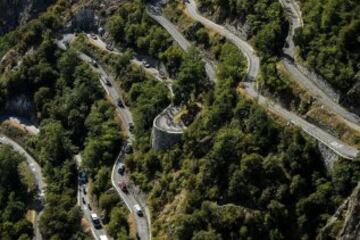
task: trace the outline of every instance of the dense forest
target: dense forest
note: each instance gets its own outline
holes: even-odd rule
[[[125,2],[110,18],[106,23],[106,26],[113,40],[120,45],[125,47],[129,47],[155,57],[159,57],[159,54],[167,49],[171,44],[171,39],[168,33],[162,28],[153,22],[146,12],[145,5],[140,1],[132,1],[130,2]]]
[[[6,240],[18,239],[21,240],[28,240],[32,239],[33,231],[32,223],[25,219],[25,215],[30,203],[32,197],[30,193],[28,192],[26,183],[22,179],[19,166],[24,161],[24,157],[15,152],[11,147],[2,145],[0,143],[0,218],[0,238]]]
[[[2,93],[3,100],[8,100],[19,95],[28,98],[34,105],[41,128],[41,133],[30,141],[28,147],[32,149],[43,169],[47,184],[46,199],[46,205],[40,220],[40,229],[44,238],[49,239],[82,239],[86,238],[80,227],[80,220],[82,216],[80,208],[76,206],[77,182],[77,168],[73,159],[74,154],[85,147],[85,150],[92,146],[95,139],[94,134],[98,134],[97,143],[99,147],[86,155],[86,161],[91,165],[92,158],[102,154],[109,157],[104,162],[115,159],[119,146],[120,137],[118,124],[112,122],[114,115],[105,114],[107,110],[111,114],[112,106],[102,102],[104,95],[98,80],[98,76],[92,71],[88,65],[78,61],[75,51],[60,52],[55,45],[49,29],[44,21],[39,22],[33,21],[25,32],[30,31],[34,41],[28,42],[19,42],[20,48],[25,47],[37,46],[36,50],[26,55],[23,59],[21,65],[12,71],[7,71],[1,75],[0,82],[6,91]],[[89,127],[90,121],[96,121],[97,114],[104,113],[102,131]],[[50,12],[48,18],[53,19],[56,26],[60,24]],[[37,32],[32,32],[33,27],[38,28]]]
[[[360,41],[359,37],[360,31],[360,6],[358,1],[324,0],[320,1],[312,0],[301,0],[301,7],[304,24],[304,27],[297,31],[295,37],[295,42],[300,48],[300,55],[306,62],[309,65],[319,73],[337,89],[345,93],[357,82],[359,82],[359,77],[360,45]]]
[[[162,152],[146,151],[138,151],[126,159],[126,163],[131,169],[133,179],[149,193],[149,201],[153,211],[155,237],[169,239],[314,239],[317,233],[344,198],[349,194],[359,178],[359,164],[341,161],[336,164],[332,179],[326,172],[315,143],[301,135],[298,131],[291,128],[283,128],[267,116],[262,109],[237,94],[235,87],[242,78],[242,69],[245,65],[240,53],[233,45],[224,45],[221,52],[218,73],[219,82],[213,91],[209,92],[200,115],[186,132],[183,142],[169,151]],[[355,171],[348,173],[349,167]]]
[[[19,96],[32,102],[41,129],[39,135],[28,138],[24,143],[41,165],[47,183],[45,208],[40,220],[40,229],[44,239],[88,239],[81,225],[83,214],[77,204],[78,170],[73,157],[80,153],[83,159],[81,170],[86,172],[90,178],[89,194],[95,206],[101,211],[102,221],[111,236],[119,240],[129,239],[131,228],[128,221],[128,212],[110,182],[112,167],[126,138],[121,129],[114,106],[107,99],[98,80],[99,76],[89,65],[77,59],[77,51],[81,51],[92,57],[113,77],[133,115],[135,126],[134,153],[126,156],[125,163],[132,180],[148,195],[148,203],[151,211],[153,236],[157,239],[191,240],[266,239],[274,240],[289,239],[313,240],[335,210],[350,193],[360,178],[360,161],[337,161],[331,174],[324,167],[316,141],[302,134],[299,129],[279,124],[260,107],[241,93],[241,84],[247,65],[246,59],[236,47],[221,38],[214,40],[200,24],[184,32],[194,43],[210,51],[217,63],[217,84],[209,84],[200,52],[194,47],[185,53],[174,43],[169,34],[147,15],[143,1],[124,1],[115,11],[101,12],[101,20],[113,44],[122,50],[124,54],[114,54],[99,49],[90,43],[85,35],[80,33],[67,51],[58,50],[54,42],[63,26],[70,7],[68,1],[59,1],[55,7],[18,29],[0,37],[0,58],[12,47],[22,58],[11,70],[0,69],[0,110],[4,103]],[[305,28],[297,32],[296,43],[301,46],[301,56],[334,84],[340,84],[342,90],[347,91],[354,82],[358,58],[358,39],[352,38],[359,30],[359,8],[335,0],[315,2],[304,0],[302,4]],[[283,10],[277,0],[218,1],[200,0],[201,10],[209,13],[224,12],[229,13],[221,21],[230,20],[248,26],[250,39],[262,58],[260,83],[276,94],[289,94],[288,80],[278,73],[277,68],[288,27]],[[18,170],[23,158],[7,147],[0,146],[0,239],[31,239],[33,232],[31,223],[24,218],[31,198]],[[153,151],[150,145],[150,135],[153,119],[170,103],[181,105],[186,113],[196,108],[180,143],[165,151]],[[170,96],[168,87],[129,61],[138,53],[148,55],[164,63],[173,81],[174,99]],[[342,51],[334,51],[333,46],[339,46]]]

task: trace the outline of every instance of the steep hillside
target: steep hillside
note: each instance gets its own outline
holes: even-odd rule
[[[43,11],[51,4],[56,0],[15,0],[17,1],[9,0],[0,0],[0,36],[7,32],[13,29],[18,25],[26,22]]]
[[[298,30],[295,37],[295,43],[300,46],[300,56],[335,88],[345,94],[342,100],[356,107],[358,112],[360,111],[359,106],[360,76],[359,72],[360,68],[359,64],[360,58],[360,6],[358,1],[351,0],[347,1],[335,0],[301,0],[301,7],[304,23],[304,28]]]

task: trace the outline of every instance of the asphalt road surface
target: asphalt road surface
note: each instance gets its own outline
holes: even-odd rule
[[[113,186],[116,190],[125,203],[127,207],[134,216],[136,221],[137,227],[137,233],[141,240],[151,240],[150,219],[149,213],[145,202],[141,198],[138,191],[134,185],[132,184],[127,175],[126,172],[122,175],[118,173],[118,167],[121,162],[123,162],[124,152],[124,147],[119,155],[119,156],[113,168],[111,178]],[[134,207],[136,204],[140,205],[144,214],[143,216],[139,216],[136,212]],[[124,182],[128,189],[127,193],[123,192],[118,185],[119,182]]]
[[[16,151],[25,157],[26,161],[26,162],[34,177],[38,190],[38,195],[35,200],[35,204],[36,216],[34,224],[34,239],[37,240],[42,240],[42,239],[39,228],[39,220],[45,199],[45,189],[46,185],[42,174],[41,168],[39,165],[31,155],[17,143],[11,139],[1,134],[0,135],[0,143],[12,146],[15,151]]]
[[[78,205],[80,206],[83,212],[84,216],[87,220],[89,222],[91,231],[93,236],[96,240],[100,240],[100,236],[106,236],[110,239],[106,232],[106,230],[102,227],[103,228],[96,229],[93,224],[91,218],[91,214],[95,212],[93,212],[93,207],[89,197],[87,184],[81,184],[79,181],[77,196]],[[81,165],[82,159],[80,154],[79,154],[75,156],[75,160],[79,168]],[[84,190],[85,188],[85,192],[84,194]]]
[[[306,75],[301,71],[297,67],[294,63],[295,55],[295,45],[293,41],[296,27],[297,28],[303,27],[303,23],[302,19],[301,12],[298,5],[295,0],[279,0],[281,4],[284,8],[286,12],[290,19],[291,26],[286,40],[288,45],[283,49],[284,54],[290,56],[290,58],[284,58],[284,65],[287,70],[293,77],[293,78],[298,84],[311,93],[312,96],[319,100],[320,103],[324,105],[327,109],[343,118],[345,123],[352,128],[360,132],[360,117],[355,114],[350,112],[338,103],[338,95],[332,88],[328,83],[324,82],[324,80],[319,78],[316,74],[311,74],[312,77]]]

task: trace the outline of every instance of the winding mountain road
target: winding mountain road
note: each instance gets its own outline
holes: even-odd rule
[[[306,133],[313,137],[324,144],[345,159],[354,159],[359,154],[359,150],[345,143],[316,126],[306,121],[302,118],[278,105],[267,98],[261,95],[254,85],[253,83],[245,82],[244,87],[246,94],[257,100],[259,104],[269,111],[287,120],[301,129]],[[247,58],[248,62],[247,77],[245,80],[255,80],[260,70],[260,60],[250,45],[225,28],[200,15],[198,11],[194,0],[191,0],[185,3],[187,8],[188,14],[195,20],[200,22],[207,27],[218,32],[238,47]],[[168,23],[166,29],[167,31],[170,27],[172,32],[168,32],[173,36],[177,36],[182,35],[177,29],[176,27],[172,27]],[[173,38],[177,41],[184,37]],[[170,33],[176,31],[178,32],[175,35]],[[162,20],[160,21],[164,22],[166,21]],[[179,45],[183,43],[179,42]]]
[[[117,170],[119,168],[119,164],[123,162],[123,158],[125,155],[124,147],[123,147],[114,165],[112,172],[111,179],[113,187],[115,188],[121,198],[122,198],[130,212],[132,212],[138,227],[137,230],[137,234],[139,235],[140,239],[149,240],[151,239],[150,218],[149,211],[146,205],[145,200],[140,196],[140,192],[130,180],[130,179],[126,172],[119,174]],[[119,188],[118,184],[120,182],[125,182],[127,187],[128,191],[127,194]],[[143,216],[139,216],[136,212],[134,207],[137,203],[140,206],[144,214]]]
[[[346,109],[338,103],[338,95],[330,85],[314,73],[309,70],[299,66],[296,62],[295,53],[296,53],[295,46],[293,39],[297,28],[303,27],[303,22],[299,6],[295,0],[279,0],[290,20],[290,27],[286,41],[287,43],[283,50],[285,56],[283,60],[285,68],[292,76],[295,81],[306,90],[330,111],[340,116],[348,126],[360,132],[360,117]]]
[[[151,240],[151,228],[150,213],[146,204],[136,187],[130,180],[126,173],[123,175],[118,174],[117,171],[118,166],[124,155],[124,147],[122,147],[119,155],[114,164],[111,179],[112,184],[126,205],[130,212],[134,214],[137,227],[137,233],[141,240]],[[122,98],[122,94],[115,81],[103,68],[99,63],[96,67],[90,64],[94,60],[85,54],[78,51],[78,57],[83,61],[91,65],[93,70],[97,72],[100,76],[99,81],[112,102],[116,108],[116,112],[126,126],[125,125],[125,130],[128,136],[128,142],[131,143],[134,141],[134,136],[131,132],[129,127],[133,122],[132,115]],[[106,45],[99,37],[93,41],[97,47],[115,54],[121,54],[117,49],[111,50],[106,49]],[[124,181],[128,185],[129,193],[125,194],[118,186],[118,181]],[[95,238],[98,239],[100,235],[106,235],[105,231],[92,228],[92,231]],[[70,41],[73,39],[66,35],[63,39],[57,42],[58,47],[61,48],[65,46],[65,51],[67,47],[63,43],[63,40]],[[142,207],[144,214],[143,218],[137,215],[134,206],[137,204]],[[152,68],[147,70],[154,76],[159,79],[159,72],[155,69]],[[91,212],[88,207],[80,202],[82,208],[86,210],[85,213],[89,217]],[[120,98],[124,105],[124,107],[119,107],[117,102]],[[84,195],[80,193],[79,198],[84,198],[86,203],[89,203],[89,199],[85,198]],[[132,60],[133,63],[140,65],[142,64],[139,60]],[[101,78],[109,80],[110,85],[103,82]]]
[[[135,190],[135,186],[131,182],[129,178],[125,172],[123,175],[118,174],[117,171],[118,166],[122,161],[124,154],[124,146],[121,150],[119,155],[114,164],[111,177],[111,181],[113,186],[116,190],[121,198],[125,203],[130,212],[134,215],[136,221],[137,227],[137,233],[141,239],[147,240],[151,239],[150,220],[149,211],[147,211],[147,207],[145,201],[142,201],[138,191]],[[133,120],[132,115],[122,98],[120,90],[118,88],[116,83],[109,74],[106,73],[102,67],[99,65],[95,69],[102,77],[106,77],[110,81],[111,85],[107,85],[100,81],[103,87],[116,107],[116,110],[124,123],[127,125],[126,132],[128,136],[128,142],[130,143],[134,141],[135,139],[129,128],[130,124],[133,124]],[[118,184],[121,180],[126,183],[129,189],[129,193],[125,193],[119,188]],[[143,217],[138,216],[134,208],[136,204],[140,205],[142,208],[144,213]],[[124,107],[119,107],[117,104],[117,99],[121,98],[124,105]],[[89,62],[91,61],[88,56],[82,54],[82,59]],[[154,76],[159,76],[158,71]]]
[[[335,137],[316,126],[308,122],[302,118],[295,114],[287,110],[274,102],[268,98],[264,96],[260,95],[256,88],[252,84],[248,83],[244,83],[246,92],[248,95],[257,100],[258,104],[262,106],[269,111],[276,115],[288,120],[289,122],[302,129],[306,133],[324,144],[331,149],[337,154],[342,157],[346,159],[354,159],[359,153],[358,149],[347,144],[341,141]]]
[[[190,42],[177,30],[177,27],[166,18],[162,15],[162,11],[158,1],[154,0],[149,3],[147,7],[147,11],[148,15],[161,25],[173,38],[184,51],[188,51],[188,49],[192,46]],[[209,59],[203,58],[203,59],[205,63],[205,67],[206,73],[210,81],[215,82],[216,82],[216,71],[213,65]]]
[[[215,23],[199,14],[196,4],[194,0],[190,0],[185,3],[187,8],[187,11],[191,18],[201,23],[206,27],[214,30],[218,33],[226,38],[236,46],[240,49],[247,59],[248,63],[247,75],[245,78],[246,81],[255,81],[259,72],[260,68],[260,60],[252,46],[224,27],[220,25]]]
[[[45,196],[45,189],[46,185],[43,178],[42,171],[40,166],[36,161],[24,148],[14,141],[8,137],[4,135],[0,134],[0,143],[12,146],[13,149],[25,157],[28,166],[35,179],[35,184],[37,185],[38,191],[38,195],[35,200],[35,207],[36,215],[34,223],[34,238],[32,239],[38,240],[42,240],[42,237],[39,228],[39,221],[42,210],[44,206]]]
[[[111,180],[113,186],[117,191],[122,200],[124,201],[130,212],[134,213],[136,221],[137,227],[137,231],[141,239],[145,240],[149,239],[150,233],[147,220],[148,220],[147,215],[140,217],[135,214],[134,206],[137,204],[144,205],[137,200],[136,192],[125,194],[121,191],[117,184],[119,181],[119,175],[115,173],[116,170],[119,163],[119,159],[117,159],[114,165]],[[134,135],[130,132],[129,127],[133,122],[132,114],[126,106],[122,107],[117,106],[117,100],[120,98],[125,105],[120,92],[117,88],[117,85],[110,75],[106,73],[104,69],[99,65],[94,69],[104,78],[107,78],[111,84],[110,86],[104,83],[100,80],[102,86],[116,107],[116,111],[122,120],[126,125],[126,131],[129,138],[128,141],[131,142],[134,140]],[[91,58],[83,53],[78,56],[82,59],[87,62],[91,62]],[[126,181],[128,183],[131,181],[127,178]],[[122,177],[121,179],[125,181]],[[123,150],[120,152],[123,153]]]

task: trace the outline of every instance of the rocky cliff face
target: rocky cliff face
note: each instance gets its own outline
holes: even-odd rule
[[[342,240],[356,240],[360,239],[360,182],[352,193],[337,210],[335,214],[331,217],[325,227],[322,229],[317,238],[319,240],[337,239]]]
[[[360,187],[357,187],[353,193],[350,197],[348,204],[347,213],[345,219],[344,225],[342,230],[340,233],[340,239],[345,240],[353,240],[360,239]]]
[[[0,36],[27,21],[36,16],[47,8],[51,4],[56,0],[0,0]]]

